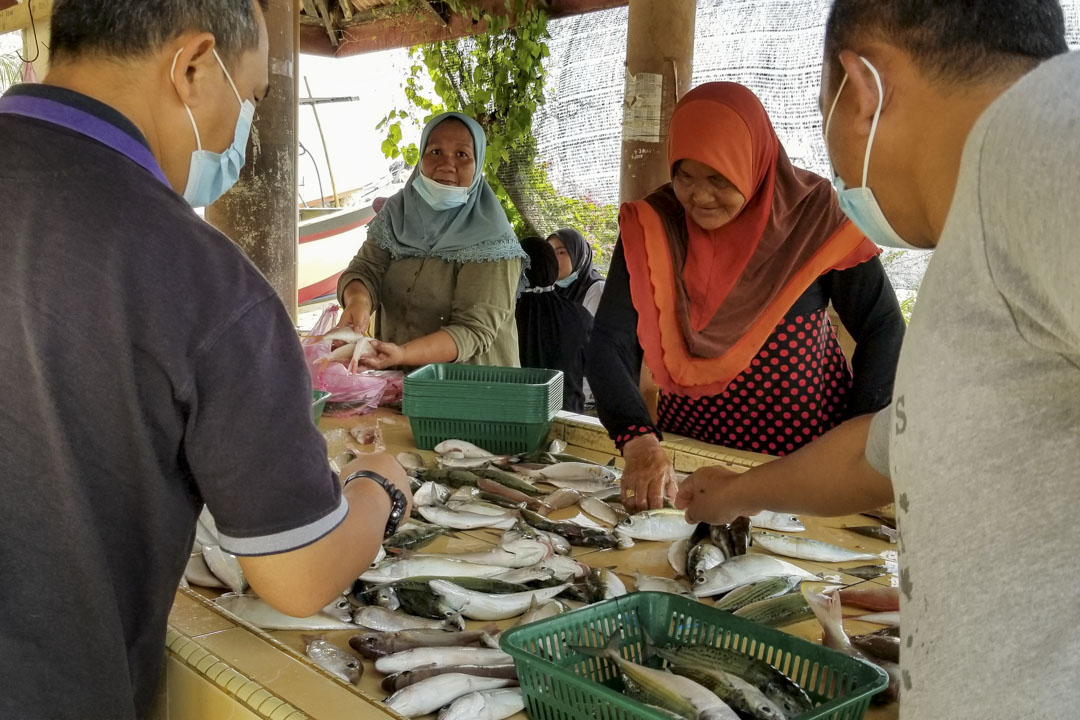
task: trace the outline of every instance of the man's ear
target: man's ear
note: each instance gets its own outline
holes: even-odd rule
[[[213,52],[216,44],[213,34],[204,32],[190,35],[171,51],[175,58],[175,64],[170,58],[171,77],[181,101],[193,109],[202,103],[216,96],[217,86],[211,83],[221,71]],[[208,92],[208,88],[215,89]]]
[[[884,80],[883,76],[880,85],[873,72],[859,55],[850,50],[845,50],[840,53],[840,61],[848,77],[845,94],[851,93],[847,102],[853,102],[855,107],[853,128],[859,136],[869,137],[874,117],[882,100],[881,95],[884,90]],[[881,67],[875,67],[881,74]]]

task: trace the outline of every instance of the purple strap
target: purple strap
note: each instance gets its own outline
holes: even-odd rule
[[[39,119],[71,130],[93,139],[124,155],[148,171],[168,187],[169,183],[156,159],[147,147],[119,128],[110,123],[83,111],[54,100],[24,95],[9,95],[0,98],[0,114],[11,114]]]

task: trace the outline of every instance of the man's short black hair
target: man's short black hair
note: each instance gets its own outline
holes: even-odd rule
[[[258,47],[259,32],[253,0],[55,0],[51,21],[50,53],[53,60],[58,61],[90,53],[107,57],[130,58],[155,50],[181,34],[188,31],[209,32],[215,36],[218,54],[232,61],[244,52]],[[268,0],[257,0],[264,11],[268,8]]]
[[[906,51],[927,76],[943,82],[956,84],[983,80],[1005,72],[1025,71],[1046,59],[1068,51],[1063,10],[1058,0],[835,0],[827,22],[825,45],[826,59],[836,71],[839,67],[839,53],[856,45],[859,40],[880,40]]]

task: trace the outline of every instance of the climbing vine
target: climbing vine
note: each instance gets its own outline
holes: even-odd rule
[[[543,61],[549,54],[546,10],[527,0],[505,0],[507,14],[493,14],[471,0],[442,0],[445,9],[462,16],[468,22],[484,25],[485,31],[473,36],[410,48],[410,57],[414,60],[404,84],[404,90],[410,109],[395,108],[377,124],[377,129],[386,133],[381,149],[388,158],[401,158],[410,166],[419,162],[419,149],[416,144],[403,142],[403,122],[420,127],[436,114],[449,111],[461,112],[475,118],[486,131],[488,146],[483,172],[519,233],[535,232],[518,208],[524,200],[512,185],[504,182],[507,175],[505,168],[513,154],[515,162],[533,162],[536,144],[532,140],[533,116],[543,100],[544,72]],[[437,97],[427,96],[423,77],[425,71]],[[410,0],[397,0],[402,9],[414,7]]]

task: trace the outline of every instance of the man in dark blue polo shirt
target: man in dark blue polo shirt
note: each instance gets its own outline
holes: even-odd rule
[[[392,513],[407,506],[407,479],[394,460],[377,456],[364,464],[372,473],[342,486],[329,467],[324,442],[310,418],[310,382],[289,316],[267,281],[235,246],[196,215],[191,206],[211,203],[234,182],[244,157],[253,107],[268,90],[267,37],[262,8],[251,0],[56,0],[52,22],[52,68],[43,86],[15,86],[0,102],[0,363],[0,658],[2,718],[134,718],[146,715],[161,676],[166,618],[192,544],[195,520],[205,502],[217,520],[224,549],[237,554],[255,591],[284,612],[301,616],[317,611],[370,564]]]

